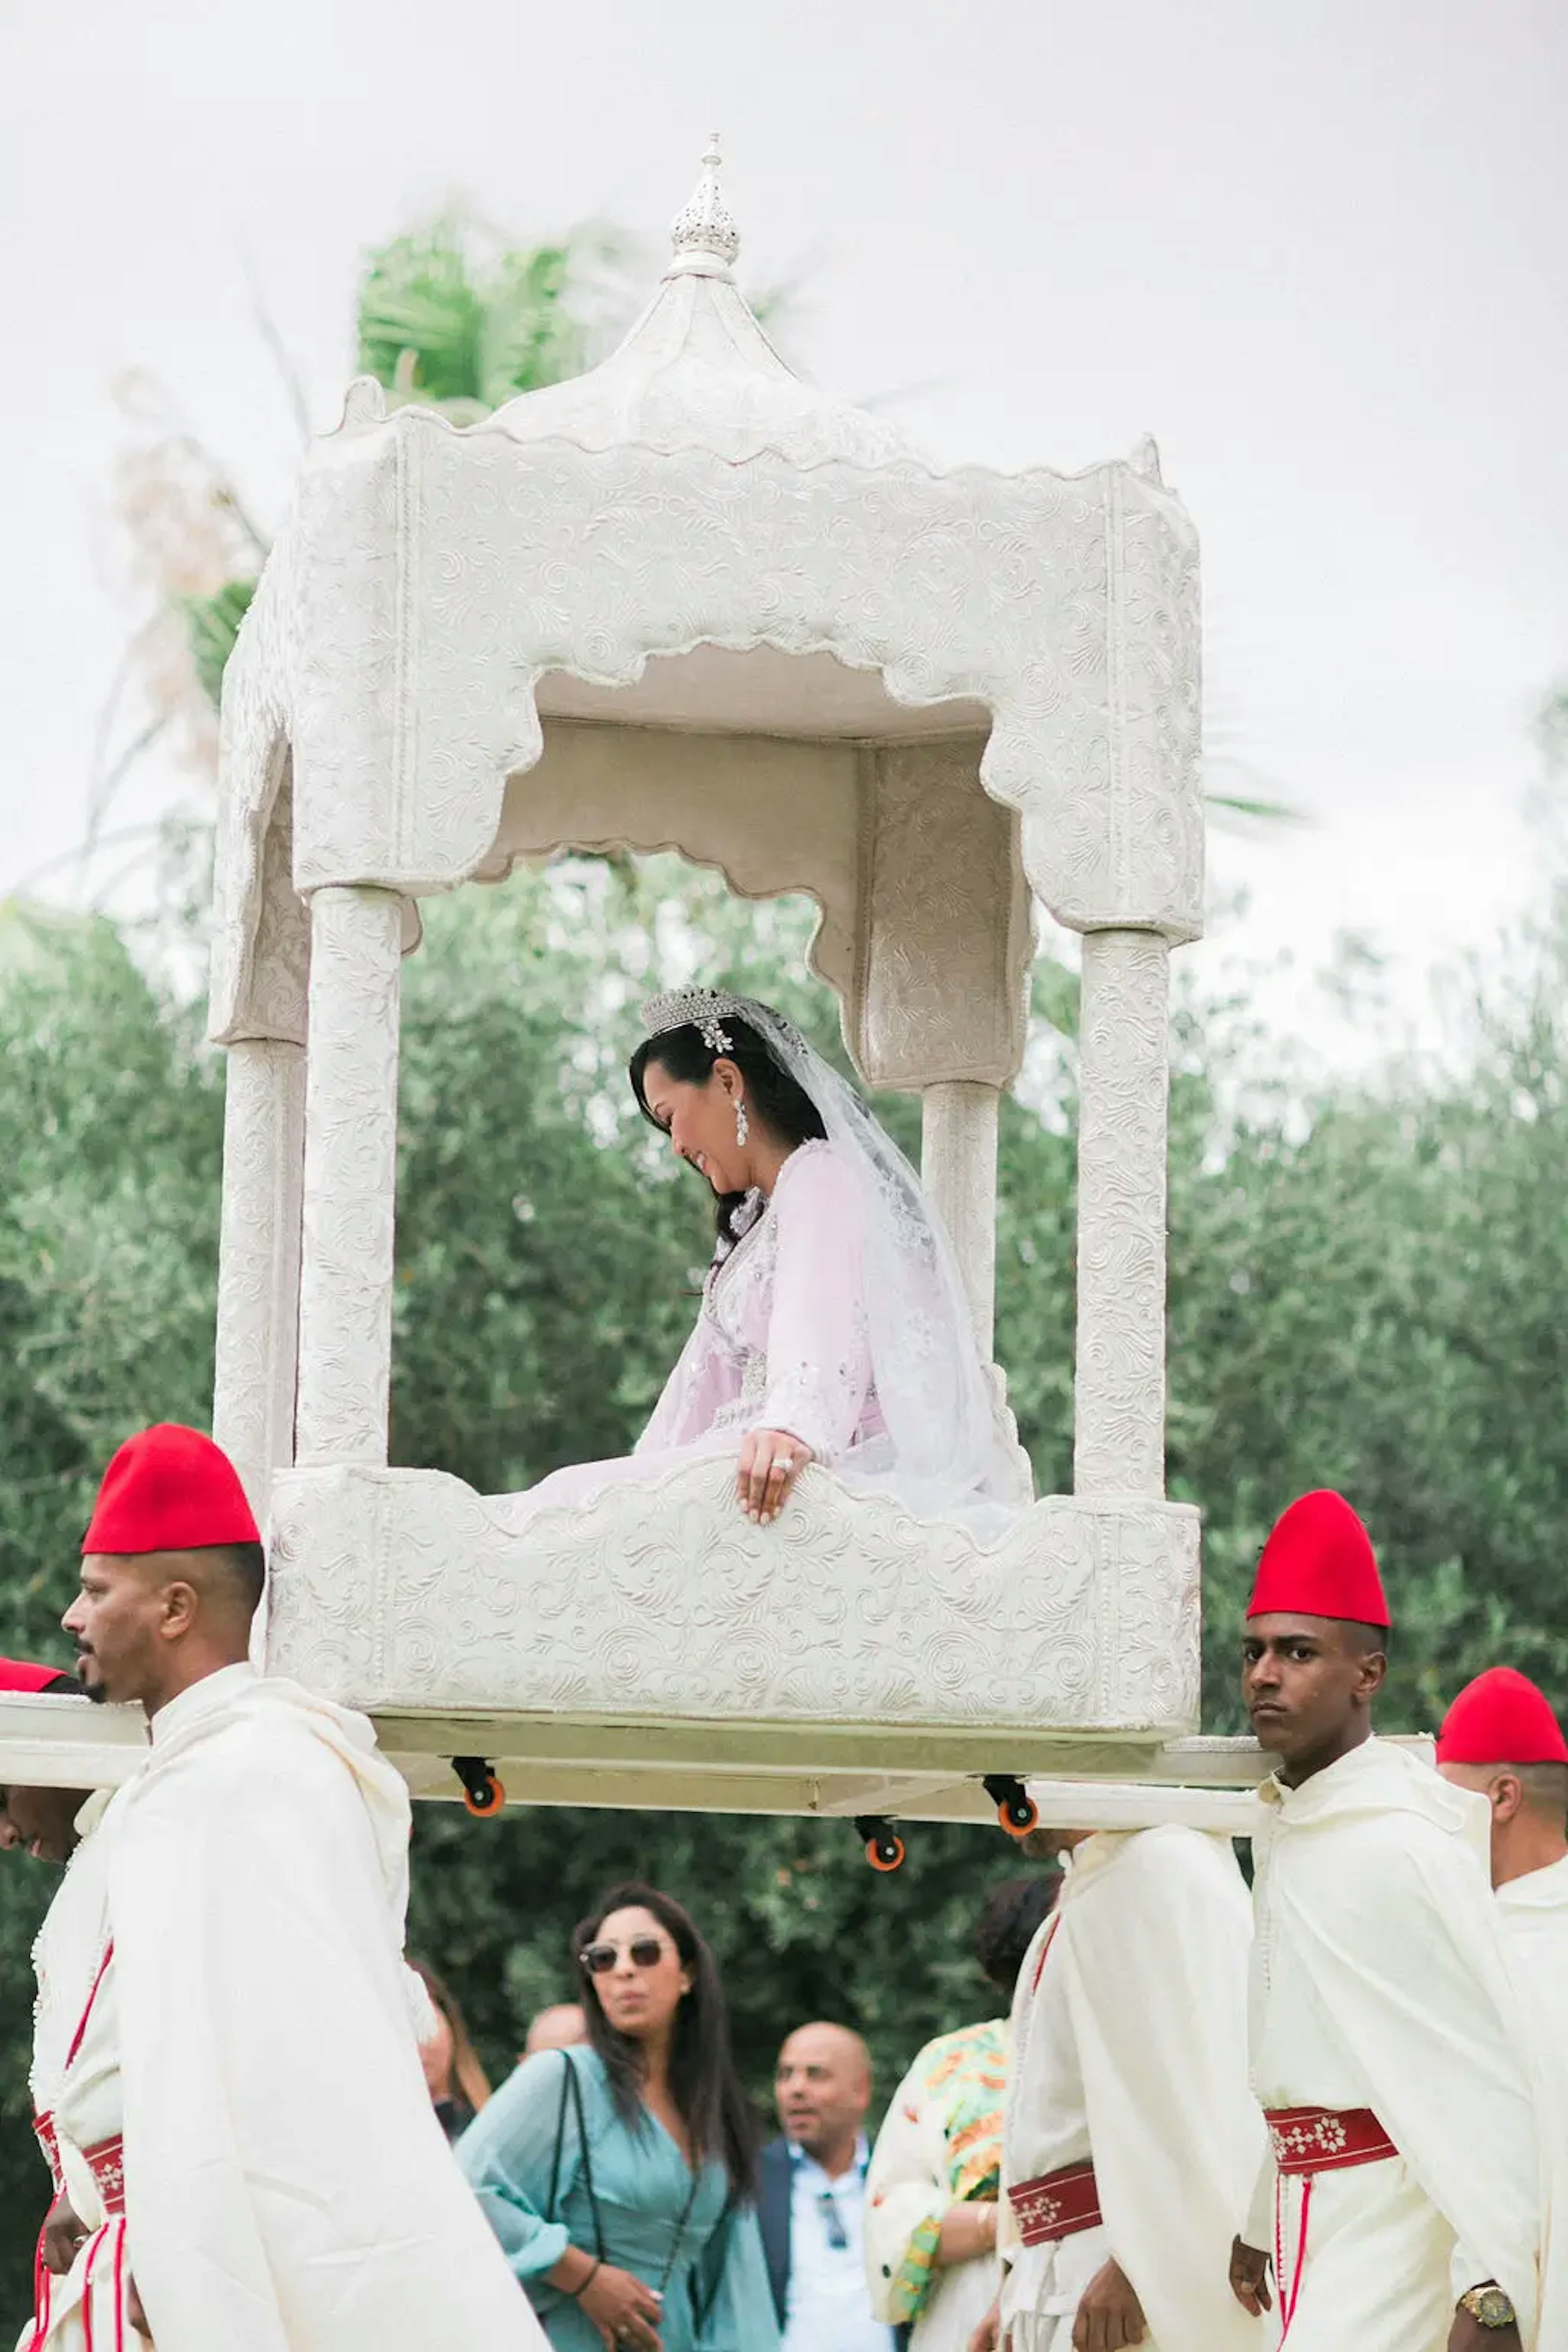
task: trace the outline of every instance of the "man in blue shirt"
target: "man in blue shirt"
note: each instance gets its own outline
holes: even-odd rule
[[[763,2149],[760,2216],[770,2276],[783,2335],[783,2352],[893,2352],[895,2332],[872,2319],[863,2250],[863,2212],[868,2147],[864,2126],[873,2087],[868,2054],[860,2036],[841,2026],[819,2022],[800,2027],[785,2040],[775,2073],[775,2096],[784,2135]]]

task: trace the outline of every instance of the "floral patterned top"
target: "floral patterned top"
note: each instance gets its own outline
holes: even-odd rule
[[[1007,2023],[997,2018],[939,2037],[921,2050],[896,2093],[879,2136],[868,2178],[867,2247],[876,2315],[896,2325],[919,2320],[927,2313],[940,2286],[945,2299],[958,2281],[954,2272],[938,2270],[934,2259],[942,2218],[956,2202],[996,2200],[999,2187],[1007,2062]],[[986,2272],[984,2310],[990,2300],[995,2263],[989,2258],[960,2269]]]

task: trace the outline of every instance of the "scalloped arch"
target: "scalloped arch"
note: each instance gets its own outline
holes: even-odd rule
[[[456,435],[426,413],[406,411],[317,450],[232,662],[223,839],[225,924],[252,922],[242,824],[279,713],[295,753],[295,887],[362,882],[413,895],[452,887],[479,870],[496,832],[507,777],[535,764],[542,740],[534,688],[551,670],[608,688],[636,686],[653,659],[710,647],[830,655],[850,670],[879,673],[889,700],[910,711],[952,700],[983,705],[993,718],[981,771],[984,792],[1019,815],[1024,866],[1036,896],[1070,928],[1149,928],[1173,940],[1196,935],[1203,916],[1195,541],[1180,504],[1157,482],[1121,461],[1074,478],[822,463],[803,470],[765,452],[731,466],[706,455]]]

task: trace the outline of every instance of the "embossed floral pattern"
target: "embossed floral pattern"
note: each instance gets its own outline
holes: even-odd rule
[[[881,1724],[1186,1733],[1195,1726],[1198,1685],[1197,1513],[1176,1504],[1097,1506],[1052,1497],[1023,1513],[1003,1542],[984,1550],[957,1525],[920,1523],[886,1496],[852,1495],[823,1470],[809,1470],[776,1526],[756,1528],[735,1515],[730,1465],[704,1462],[636,1488],[605,1488],[590,1506],[542,1513],[514,1534],[503,1507],[441,1473],[343,1468],[281,1472],[274,1485],[271,1664],[327,1695],[370,1707],[489,1709],[602,1720]]]

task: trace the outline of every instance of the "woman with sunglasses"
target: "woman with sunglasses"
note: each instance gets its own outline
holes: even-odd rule
[[[778,2333],[755,2215],[755,2126],[731,2056],[724,2000],[713,1956],[684,1908],[658,1890],[635,1882],[613,1888],[574,1932],[573,1944],[589,2029],[589,2046],[544,2053],[522,2063],[463,2136],[458,2157],[557,2352],[776,2352]]]

